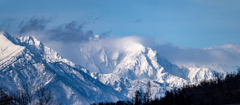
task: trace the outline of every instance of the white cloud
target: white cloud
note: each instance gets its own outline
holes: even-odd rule
[[[163,55],[166,58],[173,63],[180,65],[189,64],[207,65],[214,64],[233,65],[240,65],[240,44],[227,44],[220,46],[213,46],[206,48],[202,49],[192,48],[183,48],[171,45],[172,44],[166,44],[164,45],[160,45],[155,47],[155,50],[157,50],[159,54]]]
[[[86,41],[73,41],[70,43],[66,43],[66,41],[59,41],[54,39],[48,38],[48,34],[44,32],[32,32],[24,35],[29,35],[34,36],[48,46],[59,52],[62,56],[74,62],[79,62],[81,57],[79,53],[79,49],[82,47],[93,47],[96,49],[102,47],[110,50],[123,49],[127,46],[136,43],[142,44],[143,46],[150,47],[154,50],[155,50],[161,55],[167,59],[172,63],[179,65],[193,64],[202,65],[220,64],[227,65],[239,66],[240,64],[240,43],[236,44],[225,44],[221,46],[211,46],[207,48],[202,49],[198,48],[191,48],[174,46],[170,44],[157,45],[154,40],[156,39],[144,36],[130,36],[119,38],[106,37],[98,39],[97,41],[95,40],[90,40],[86,39]]]

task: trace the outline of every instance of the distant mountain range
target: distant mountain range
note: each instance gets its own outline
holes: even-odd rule
[[[166,59],[155,51],[148,47],[146,47],[141,44],[136,42],[132,42],[129,44],[124,44],[120,43],[119,47],[110,49],[104,46],[80,47],[79,49],[79,62],[75,63],[63,58],[54,50],[45,46],[34,37],[28,36],[17,38],[12,36],[5,32],[1,32],[0,35],[0,83],[12,90],[16,90],[17,88],[21,88],[23,83],[30,83],[36,86],[40,83],[51,89],[59,102],[65,105],[84,105],[96,102],[108,101],[127,100],[131,98],[136,90],[147,91],[147,82],[150,81],[151,85],[152,97],[159,97],[164,95],[165,91],[176,87],[180,87],[185,84],[197,83],[200,81],[214,78],[218,74],[216,70],[219,69],[223,70],[227,67],[221,65],[208,67],[188,66],[183,66],[179,67],[171,63]],[[98,41],[97,37],[93,37],[92,41]],[[235,67],[231,68],[235,70]]]

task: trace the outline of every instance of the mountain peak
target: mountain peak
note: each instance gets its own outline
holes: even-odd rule
[[[25,37],[21,37],[20,40],[23,42],[28,42],[28,44],[33,44],[38,45],[43,44],[41,42],[37,40],[34,36],[23,36]]]

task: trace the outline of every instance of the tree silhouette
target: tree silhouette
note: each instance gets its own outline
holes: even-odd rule
[[[146,103],[150,103],[152,99],[151,98],[151,83],[152,82],[148,81],[147,86],[147,91],[145,95],[147,99],[146,98]]]
[[[0,105],[6,105],[13,104],[13,100],[12,96],[9,95],[9,93],[8,89],[1,85],[0,86]]]
[[[53,104],[54,100],[52,95],[52,91],[49,89],[47,89],[41,85],[40,86],[37,91],[36,93],[38,101],[38,103],[36,104],[41,105],[49,105]]]
[[[33,89],[31,84],[23,84],[21,89],[20,87],[17,91],[12,92],[8,92],[7,89],[1,86],[0,87],[0,105],[59,105],[53,96],[52,91],[49,89],[48,89],[42,85],[39,85],[37,89]]]

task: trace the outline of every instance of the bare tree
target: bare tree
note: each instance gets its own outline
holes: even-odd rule
[[[41,84],[42,85],[39,85],[37,89],[32,89],[33,85],[31,84],[29,85],[25,84],[21,87],[23,88],[18,89],[16,92],[12,93],[13,101],[15,105],[59,105],[55,99],[54,99],[52,91]]]
[[[9,105],[13,104],[13,97],[12,99],[11,95],[9,95],[8,89],[4,87],[1,85],[0,86],[0,105]]]
[[[34,96],[31,83],[30,85],[26,84],[23,84],[22,88],[19,88],[16,92],[12,93],[13,99],[15,104],[18,105],[27,105],[31,103],[33,99],[33,94]]]
[[[144,94],[146,94],[147,102],[146,100],[147,103],[151,102],[152,98],[151,100],[151,94],[152,96],[151,91],[151,83],[152,82],[148,81],[147,86],[147,92]]]
[[[141,105],[142,103],[142,93],[138,90],[136,90],[135,95],[134,99],[135,97],[135,105]]]
[[[49,105],[54,103],[54,99],[52,95],[52,91],[49,89],[47,89],[43,86],[41,84],[36,93],[38,101],[37,105]]]

